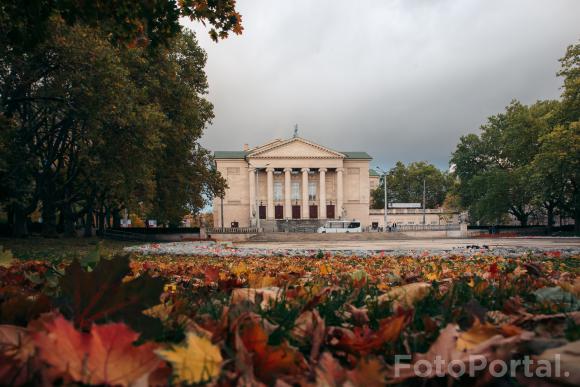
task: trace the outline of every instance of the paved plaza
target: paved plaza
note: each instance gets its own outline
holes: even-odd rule
[[[125,251],[149,255],[213,256],[220,257],[236,256],[240,257],[299,256],[315,256],[321,251],[328,252],[335,256],[371,256],[379,254],[386,254],[396,256],[421,256],[427,253],[443,256],[452,256],[462,255],[467,257],[482,254],[486,255],[519,256],[523,254],[547,254],[556,253],[563,256],[580,256],[580,238],[515,238],[493,239],[441,239],[359,240],[290,241],[252,242],[187,242],[153,243],[126,247]]]
[[[329,240],[281,241],[245,242],[235,243],[235,247],[244,248],[267,249],[302,249],[309,250],[313,249],[334,250],[372,250],[377,251],[381,250],[388,251],[413,250],[445,250],[462,249],[468,246],[474,246],[505,249],[561,250],[580,250],[580,238],[572,237],[523,237],[521,238],[458,238],[454,239],[440,238],[402,239],[370,240]]]

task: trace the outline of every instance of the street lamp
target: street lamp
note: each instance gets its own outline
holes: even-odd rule
[[[388,224],[387,222],[388,216],[387,218],[388,203],[387,198],[388,200],[387,189],[387,171],[386,171],[381,168],[377,166],[376,169],[378,169],[381,173],[382,171],[384,182],[384,230],[387,231]]]

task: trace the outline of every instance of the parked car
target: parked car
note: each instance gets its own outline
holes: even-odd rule
[[[337,221],[327,221],[324,226],[319,227],[317,231],[319,233],[347,233],[362,232],[360,221],[353,220],[351,221],[346,221],[341,220]]]

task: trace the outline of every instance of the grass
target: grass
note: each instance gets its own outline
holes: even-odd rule
[[[28,260],[31,259],[56,260],[71,259],[77,257],[83,257],[92,252],[98,250],[101,255],[107,256],[122,251],[123,247],[139,244],[139,242],[131,242],[102,239],[97,237],[87,238],[45,238],[39,237],[17,238],[12,238],[0,237],[0,245],[6,250],[11,250],[13,254],[16,258]]]

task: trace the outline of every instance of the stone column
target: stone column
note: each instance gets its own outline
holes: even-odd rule
[[[344,168],[338,168],[336,169],[337,177],[337,185],[336,190],[337,190],[336,194],[337,204],[335,211],[335,217],[337,218],[341,218],[343,213],[342,208],[343,210],[343,176]]]
[[[326,175],[327,169],[325,168],[320,168],[319,171],[320,186],[319,191],[319,202],[320,200],[319,208],[319,218],[322,219],[326,219],[327,215],[326,210]]]
[[[302,173],[302,219],[307,219],[309,218],[308,191],[308,178],[309,168],[303,168],[301,169]]]
[[[273,219],[274,217],[274,208],[273,185],[273,176],[274,168],[268,167],[267,169],[266,167],[267,177],[267,211],[266,215],[267,219]]]
[[[251,225],[255,218],[258,214],[258,208],[256,208],[256,194],[255,190],[256,186],[255,173],[256,169],[252,167],[249,170],[249,202],[250,222]]]
[[[284,196],[284,216],[287,220],[292,218],[291,187],[291,176],[292,168],[285,168],[284,171],[285,175]]]

